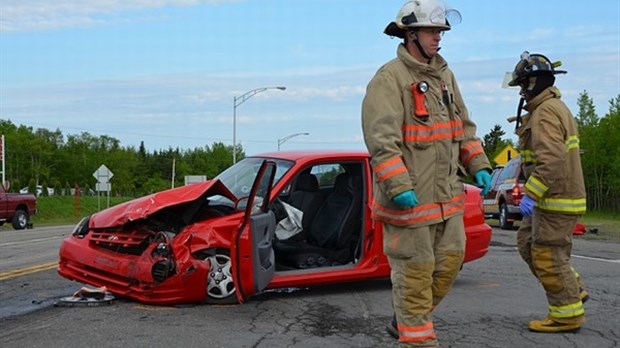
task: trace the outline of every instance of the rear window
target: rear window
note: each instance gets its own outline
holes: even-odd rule
[[[497,167],[493,170],[491,180],[491,186],[494,187],[495,187],[498,181],[500,175],[503,170],[503,167]]]
[[[520,158],[516,158],[508,162],[500,174],[498,179],[501,183],[509,179],[515,179],[518,177],[518,181],[525,181],[525,178],[521,170],[520,165]]]

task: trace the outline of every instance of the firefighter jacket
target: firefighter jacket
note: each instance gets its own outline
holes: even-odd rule
[[[524,107],[529,113],[524,123],[517,131],[520,141],[522,161],[527,179],[524,192],[537,201],[536,206],[543,211],[570,214],[584,214],[586,210],[586,197],[584,179],[581,165],[578,130],[576,122],[571,112],[560,98],[562,93],[555,87],[549,87],[531,100]]]
[[[365,142],[371,156],[374,178],[374,200],[372,204],[372,217],[376,220],[397,225],[422,226],[436,223],[463,212],[465,201],[464,188],[458,174],[465,170],[472,174],[482,169],[491,169],[479,139],[475,137],[476,126],[470,119],[454,75],[443,58],[438,55],[432,58],[429,64],[420,63],[410,55],[402,43],[398,48],[396,58],[382,66],[368,84],[366,94],[362,104],[362,125]],[[428,83],[428,90],[424,95],[424,105],[429,116],[416,116],[412,90],[421,81]],[[396,195],[411,189],[415,191],[419,204],[409,209],[402,208],[391,200]]]
[[[525,149],[523,144],[526,144],[531,137],[531,128],[529,124],[530,118],[528,114],[521,117],[521,124],[515,131],[519,138],[519,153],[522,171],[525,177],[528,178],[534,170],[535,160],[535,156],[532,150]],[[509,119],[509,123],[517,119]]]

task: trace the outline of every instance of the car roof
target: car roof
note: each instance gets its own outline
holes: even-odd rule
[[[264,157],[281,159],[294,161],[333,158],[352,159],[357,158],[362,159],[366,159],[370,157],[369,153],[367,151],[359,150],[297,150],[295,151],[284,151],[268,152],[256,154],[246,157]]]

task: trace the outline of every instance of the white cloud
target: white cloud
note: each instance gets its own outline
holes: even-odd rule
[[[114,21],[117,15],[128,12],[166,7],[177,7],[239,2],[244,0],[90,0],[86,1],[82,0],[1,0],[0,5],[0,11],[2,15],[0,22],[0,32],[41,31],[72,27],[80,27],[100,25],[110,21]]]

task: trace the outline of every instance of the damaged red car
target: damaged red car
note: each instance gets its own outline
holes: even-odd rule
[[[277,152],[248,157],[232,166],[211,180],[160,192],[111,207],[83,219],[60,246],[58,273],[66,278],[106,289],[118,297],[133,299],[143,303],[160,305],[186,303],[232,303],[243,302],[260,292],[272,289],[305,287],[389,277],[390,269],[382,250],[382,226],[370,218],[372,195],[372,172],[368,153],[361,151],[305,151],[301,152]],[[465,262],[479,259],[487,253],[491,237],[491,227],[485,223],[479,188],[465,185],[466,198],[464,219],[467,237]]]

